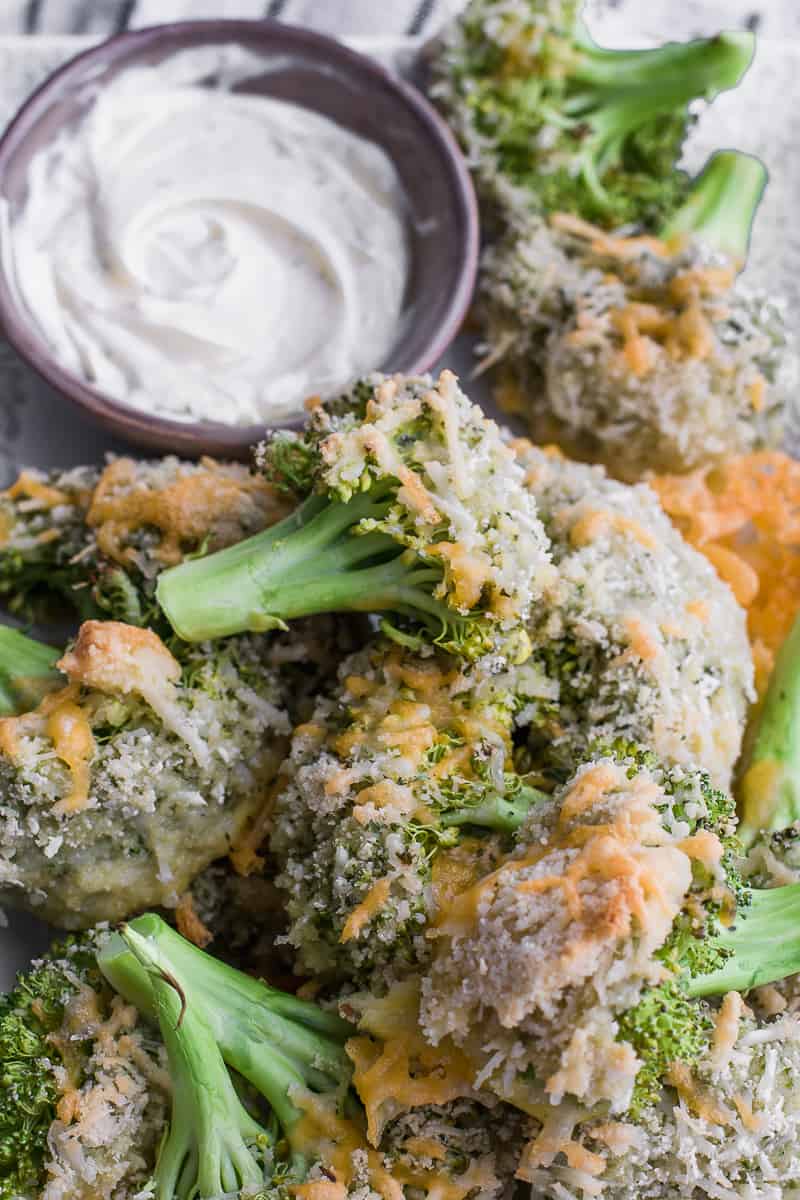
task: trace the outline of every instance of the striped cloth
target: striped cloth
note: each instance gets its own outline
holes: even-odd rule
[[[104,36],[165,21],[219,17],[274,18],[340,35],[432,36],[465,0],[0,0],[0,34],[66,34]],[[612,37],[619,31],[627,42],[631,37],[687,37],[710,33],[722,28],[750,28],[769,38],[800,38],[800,4],[794,0],[586,0],[590,17],[600,15]]]
[[[101,36],[172,20],[224,17],[259,18],[270,17],[341,35],[431,35],[459,4],[450,0],[0,0],[0,34],[69,34]]]

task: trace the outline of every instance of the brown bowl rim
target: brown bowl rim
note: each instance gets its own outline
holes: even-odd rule
[[[127,56],[117,52],[120,46],[135,50],[168,37],[177,37],[189,44],[196,35],[244,41],[256,35],[260,39],[274,37],[344,62],[362,71],[376,86],[390,89],[415,113],[440,152],[455,188],[464,230],[464,245],[444,319],[431,333],[424,351],[412,363],[395,368],[406,374],[424,374],[446,350],[459,331],[470,305],[478,268],[479,246],[478,206],[470,172],[452,131],[420,90],[373,59],[334,38],[311,29],[271,19],[218,19],[167,22],[120,33],[75,55],[52,72],[25,100],[0,136],[0,177],[11,154],[23,143],[28,132],[23,127],[55,87],[88,62],[105,63],[110,53],[116,62]],[[8,283],[5,266],[0,259],[0,331],[30,367],[66,399],[84,409],[96,423],[142,446],[194,456],[208,453],[241,456],[270,429],[297,429],[303,425],[303,414],[270,424],[236,426],[214,422],[183,422],[144,413],[102,393],[60,366],[44,349]]]

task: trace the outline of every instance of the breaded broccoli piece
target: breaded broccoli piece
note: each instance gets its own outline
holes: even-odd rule
[[[297,955],[298,970],[384,989],[392,979],[427,958],[426,924],[462,874],[461,853],[467,843],[487,870],[540,793],[513,772],[510,736],[515,698],[508,688],[496,693],[492,678],[443,655],[420,656],[384,640],[343,662],[338,686],[320,702],[310,721],[295,730],[291,754],[284,769],[286,784],[276,795],[271,849],[280,871],[275,881],[284,893],[290,922],[288,938]]]
[[[61,651],[27,637],[17,630],[6,626],[0,626],[0,716],[12,715],[36,707],[46,694],[62,681],[62,677],[56,666]]]
[[[197,464],[167,457],[153,462],[137,462],[128,458],[111,459],[104,468],[88,466],[46,473],[27,469],[0,499],[0,594],[13,612],[26,617],[39,616],[43,601],[65,600],[84,618],[107,616],[135,625],[154,624],[159,618],[153,595],[157,573],[192,554],[228,546],[284,517],[287,507],[271,486],[239,464],[203,459]]]
[[[750,897],[735,869],[735,813],[731,798],[713,789],[705,773],[660,764],[654,755],[622,746],[581,766],[570,781],[548,801],[535,806],[517,834],[517,847],[491,871],[453,897],[432,923],[433,959],[422,980],[420,1019],[425,1035],[434,1043],[452,1037],[479,1066],[476,1081],[529,1111],[570,1098],[587,1106],[602,1105],[617,1114],[648,1107],[672,1058],[693,1061],[708,1043],[714,1026],[709,1005],[694,998],[694,976],[709,976],[732,955],[714,941]]]
[[[752,689],[753,671],[744,615],[705,557],[689,547],[662,511],[655,495],[645,484],[633,487],[609,479],[600,468],[577,464],[522,442],[516,446],[551,543],[557,579],[535,611],[528,630],[534,649],[533,661],[551,684],[550,698],[536,697],[516,715],[518,727],[527,727],[528,757],[519,759],[523,769],[546,767],[564,780],[597,742],[621,737],[655,749],[662,759],[687,765],[700,764],[718,786],[727,787],[738,755]],[[523,704],[531,670],[527,667],[507,684]]]
[[[158,1024],[167,1050],[173,1097],[171,1118],[157,1157],[151,1188],[157,1200],[220,1200],[221,1196],[316,1200],[379,1200],[448,1195],[461,1200],[491,1200],[510,1184],[523,1126],[513,1116],[505,1133],[493,1133],[499,1119],[466,1102],[427,1104],[420,1095],[437,1086],[419,1078],[397,1104],[390,1120],[376,1129],[351,1086],[357,1079],[353,1025],[332,1011],[264,984],[222,964],[183,940],[151,913],[132,922],[100,950],[99,965],[112,985]]]
[[[130,1200],[144,1193],[167,1116],[169,1081],[165,1070],[166,1056],[156,1034],[139,1021],[137,1010],[112,992],[95,963],[95,935],[55,945],[46,957],[34,963],[9,994],[0,997],[0,1200],[112,1200]]]
[[[496,425],[466,398],[452,373],[444,370],[438,379],[376,376],[356,386],[348,396],[315,408],[304,435],[278,434],[260,450],[259,460],[270,482],[299,498],[299,507],[281,523],[224,551],[187,562],[160,575],[156,596],[178,636],[193,641],[250,631],[284,628],[287,621],[314,613],[350,611],[384,614],[383,628],[411,648],[432,644],[472,659],[498,653],[517,662],[528,656],[523,626],[552,573],[546,541],[531,492],[524,487],[521,470]]]
[[[755,1022],[735,993],[723,1004],[713,1050],[691,1068],[678,1066],[671,1073],[660,1102],[642,1121],[610,1120],[604,1116],[576,1121],[576,1115],[557,1111],[525,1151],[518,1174],[531,1183],[534,1195],[550,1200],[592,1200],[600,1194],[607,1200],[715,1200],[751,1197],[761,1200],[784,1200],[795,1195],[800,1177],[800,1109],[797,1103],[797,1079],[800,1068],[800,1021],[795,1017]]]
[[[76,641],[58,663],[66,685],[48,693],[36,710],[0,719],[0,892],[1,902],[26,907],[63,928],[81,928],[100,920],[116,920],[151,903],[173,906],[196,874],[224,853],[262,807],[287,746],[291,726],[286,701],[296,676],[270,665],[268,646],[261,640],[244,636],[218,645],[183,648],[179,661],[153,631],[114,622],[84,622]]]
[[[731,33],[683,44],[669,43],[653,50],[609,50],[594,44],[582,23],[578,0],[472,0],[446,31],[434,61],[432,95],[441,104],[465,151],[489,215],[502,220],[519,211],[569,212],[610,228],[633,223],[653,230],[668,218],[683,198],[689,180],[676,166],[691,120],[690,103],[736,86],[751,61],[755,41],[749,33]]]
[[[51,949],[0,1003],[0,1200],[237,1200],[399,1200],[450,1195],[455,1200],[496,1200],[508,1188],[531,1123],[498,1104],[485,1108],[469,1097],[427,1104],[420,1093],[442,1089],[419,1078],[372,1141],[367,1115],[351,1085],[353,1026],[334,1011],[269,986],[203,953],[149,913],[112,934],[102,927]]]
[[[486,252],[480,302],[488,362],[498,366],[496,397],[502,406],[523,416],[537,442],[554,441],[573,457],[604,463],[615,476],[634,481],[647,471],[678,472],[734,455],[779,445],[795,401],[798,378],[797,356],[782,304],[736,280],[746,258],[750,228],[766,174],[758,160],[733,152],[714,154],[682,208],[658,238],[617,236],[567,214],[522,219]]]

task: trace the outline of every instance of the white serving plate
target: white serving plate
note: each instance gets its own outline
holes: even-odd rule
[[[800,314],[800,226],[796,214],[800,178],[800,43],[767,39],[760,43],[754,64],[738,91],[724,95],[703,114],[702,126],[693,131],[686,148],[686,166],[695,171],[713,149],[733,147],[759,155],[770,169],[771,180],[755,232],[747,278],[785,295],[796,313]],[[64,466],[99,460],[108,452],[140,453],[94,428],[83,415],[38,378],[0,337],[0,487],[8,484],[23,464],[41,467]],[[96,40],[71,37],[0,38],[0,129],[28,94],[55,68]],[[6,925],[0,928],[0,991],[10,987],[15,973],[46,947],[49,935],[45,927],[24,915],[8,911]],[[355,38],[349,43],[402,73],[410,73],[421,47],[418,39]],[[439,366],[449,365],[467,381],[472,368],[474,339],[461,335]],[[596,36],[608,44],[622,44],[623,34],[619,16],[610,8],[592,22]],[[689,36],[700,30],[676,28],[670,14],[669,27],[652,30],[640,23],[630,40],[648,41],[652,34],[676,37]],[[491,408],[488,385],[477,379],[467,388],[474,399]]]

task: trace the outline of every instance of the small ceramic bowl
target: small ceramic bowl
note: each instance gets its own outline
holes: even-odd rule
[[[25,200],[29,165],[35,153],[87,110],[98,87],[126,67],[157,62],[182,49],[210,44],[238,44],[265,59],[265,73],[240,84],[240,90],[272,96],[316,110],[383,148],[394,163],[406,195],[411,264],[405,317],[396,343],[380,370],[420,373],[432,366],[455,337],[469,304],[477,270],[478,238],[477,208],[469,174],[454,139],[441,118],[417,90],[370,59],[323,35],[268,20],[214,20],[174,23],[123,34],[82,53],[54,73],[25,103],[0,140],[0,195],[8,205],[10,219]],[[264,434],[264,426],[237,427],[220,423],[175,421],[140,412],[102,393],[60,365],[15,292],[4,266],[0,265],[0,324],[9,341],[37,372],[108,431],[148,448],[188,455],[242,456]],[[302,413],[281,425],[286,428],[302,423]]]

